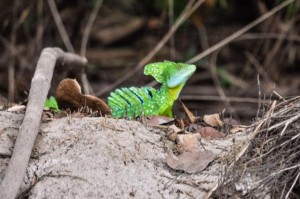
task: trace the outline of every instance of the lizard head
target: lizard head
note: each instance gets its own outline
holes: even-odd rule
[[[180,63],[176,63],[176,66],[169,67],[165,72],[165,77],[166,85],[170,88],[174,88],[179,86],[183,86],[185,83],[192,75],[195,71],[197,66],[188,64]]]
[[[147,75],[151,75],[160,83],[164,84],[169,88],[174,88],[179,86],[183,86],[185,83],[191,76],[195,71],[196,70],[196,66],[194,65],[182,63],[176,63],[168,61],[163,61],[165,62],[159,62],[146,65],[144,70],[144,74]]]

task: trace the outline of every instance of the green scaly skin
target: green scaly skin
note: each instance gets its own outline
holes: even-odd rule
[[[172,109],[174,102],[178,97],[182,89],[186,82],[196,70],[196,66],[188,64],[180,63],[176,63],[168,61],[159,62],[146,65],[144,70],[144,74],[153,76],[158,82],[162,84],[161,88],[159,90],[149,87],[135,88],[137,87],[124,88],[118,89],[111,93],[108,99],[108,105],[112,111],[112,116],[116,118],[120,118],[125,117],[132,119],[138,116],[142,115],[146,116],[155,115],[162,115],[172,117]]]

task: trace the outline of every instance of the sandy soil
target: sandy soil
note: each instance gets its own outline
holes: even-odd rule
[[[230,136],[225,140],[201,141],[202,146],[213,151],[216,159],[204,171],[194,174],[188,174],[172,170],[166,165],[165,132],[159,129],[146,126],[136,121],[119,120],[106,118],[62,118],[49,121],[42,124],[20,192],[22,197],[27,195],[31,198],[203,198],[217,182],[220,175],[221,164],[230,159],[231,155],[238,145],[234,145]],[[23,114],[0,111],[0,180],[4,175],[4,171],[8,164],[19,127],[23,118]],[[244,136],[238,135],[235,139],[235,144],[239,143]]]

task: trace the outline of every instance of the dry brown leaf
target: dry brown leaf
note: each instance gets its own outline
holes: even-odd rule
[[[177,137],[177,145],[178,151],[179,153],[188,152],[198,151],[200,147],[199,139],[201,138],[200,134],[179,134]]]
[[[185,152],[177,156],[176,157],[173,153],[171,149],[167,152],[166,161],[168,165],[168,166],[175,170],[180,170],[184,171],[188,173],[196,173],[201,171],[207,167],[210,162],[214,160],[214,154],[210,151],[201,151]]]
[[[173,132],[169,134],[168,133],[168,138],[169,140],[174,142],[177,138],[177,133]]]
[[[177,118],[176,122],[177,126],[181,129],[184,129],[185,125],[183,119],[179,119],[179,121]]]
[[[15,105],[7,109],[7,111],[12,112],[21,112],[25,111],[26,108],[25,105]]]
[[[239,125],[235,125],[231,127],[229,131],[231,132],[229,133],[236,133],[245,131],[245,127],[243,127]]]
[[[211,127],[203,127],[198,129],[197,129],[196,133],[198,133],[202,136],[201,137],[209,139],[217,139],[222,138],[226,135],[223,133],[222,133]]]
[[[209,115],[204,115],[203,119],[205,123],[209,124],[210,126],[217,127],[222,127],[223,125],[223,123],[220,118],[219,114],[213,114]]]
[[[178,128],[178,127],[173,124],[174,125],[169,126],[168,131],[168,139],[174,142],[177,138],[177,134],[182,131],[182,130]]]
[[[148,116],[144,118],[145,123],[149,124],[150,125],[160,125],[168,123],[175,120],[173,119],[175,118],[171,118],[166,116]]]
[[[195,123],[197,119],[191,111],[187,108],[183,102],[181,102],[183,108],[188,117],[189,120],[191,124],[194,124]]]
[[[168,130],[171,131],[175,132],[173,133],[178,133],[182,131],[182,130],[173,124],[174,125],[169,126]]]

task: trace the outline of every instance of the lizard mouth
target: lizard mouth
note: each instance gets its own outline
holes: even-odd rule
[[[167,85],[169,88],[173,88],[185,83],[192,75],[195,72],[196,68],[193,64],[192,66],[194,66],[188,69],[190,70],[181,70],[179,71],[167,80]]]

